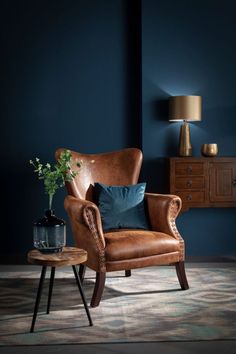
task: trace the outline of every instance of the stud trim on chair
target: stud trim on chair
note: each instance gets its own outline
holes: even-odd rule
[[[96,221],[95,223],[96,217],[96,213],[93,207],[85,207],[83,211],[84,221],[85,219],[86,223],[90,230],[95,241],[96,246],[99,253],[99,267],[101,272],[106,272],[105,259],[105,252],[99,236],[99,232],[96,226]]]

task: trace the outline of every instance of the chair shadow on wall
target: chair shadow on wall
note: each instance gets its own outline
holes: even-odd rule
[[[162,157],[158,157],[153,159],[148,159],[144,161],[141,173],[140,180],[141,180],[147,183],[147,192],[158,193],[168,194],[169,185],[168,176],[168,162],[167,158]]]

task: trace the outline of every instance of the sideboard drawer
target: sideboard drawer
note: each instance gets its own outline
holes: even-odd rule
[[[176,175],[182,176],[195,175],[204,175],[204,163],[198,162],[188,163],[180,162],[176,162],[175,167],[175,171]]]
[[[176,177],[175,184],[175,188],[179,190],[188,189],[204,189],[205,185],[205,178],[202,176],[198,177]]]
[[[236,207],[236,157],[171,157],[169,160],[169,193],[177,195],[182,199],[182,211],[186,211],[190,208],[217,207]]]
[[[189,191],[183,192],[185,191],[179,191],[181,192],[177,192],[178,196],[182,199],[183,202],[194,203],[203,203],[205,200],[205,195],[204,191]]]

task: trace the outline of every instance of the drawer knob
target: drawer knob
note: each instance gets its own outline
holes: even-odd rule
[[[187,187],[192,187],[192,180],[188,180],[187,183]]]
[[[235,186],[236,186],[236,177],[234,180],[233,178],[232,185]]]
[[[192,195],[187,195],[186,199],[189,201],[193,200],[192,199]]]
[[[192,166],[191,165],[187,167],[187,171],[189,174],[192,173]]]

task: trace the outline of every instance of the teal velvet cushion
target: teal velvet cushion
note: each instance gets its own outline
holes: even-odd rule
[[[119,186],[110,186],[99,183],[95,183],[95,195],[96,201],[100,211],[103,227],[104,230],[129,228],[134,229],[148,229],[149,227],[147,218],[145,213],[144,198],[146,183],[139,183],[135,185]]]

